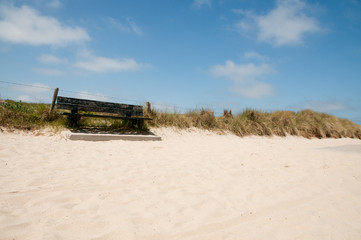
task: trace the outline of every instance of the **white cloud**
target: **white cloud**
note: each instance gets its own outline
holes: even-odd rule
[[[306,15],[306,4],[300,0],[278,0],[276,8],[272,10],[265,15],[258,15],[249,13],[245,15],[245,20],[239,22],[236,26],[242,31],[248,31],[252,29],[256,29],[257,35],[259,41],[268,43],[274,46],[291,45],[297,45],[302,43],[303,39],[306,34],[313,33],[321,31],[318,21],[314,18]]]
[[[243,85],[237,85],[231,88],[230,91],[234,93],[238,94],[244,97],[254,99],[258,99],[271,96],[274,95],[274,91],[273,87],[269,84],[265,83],[257,82],[249,85],[245,84]]]
[[[35,72],[42,75],[53,76],[60,76],[64,75],[64,72],[60,70],[56,69],[46,68],[33,68],[35,69],[31,69]]]
[[[108,72],[127,71],[134,71],[138,70],[144,66],[146,66],[145,65],[137,63],[134,59],[130,59],[126,58],[119,60],[120,59],[115,59],[91,55],[89,52],[84,51],[84,52],[80,54],[85,58],[85,60],[79,61],[74,64],[75,67],[89,71],[100,73]]]
[[[40,56],[39,55],[38,60],[41,62],[47,64],[53,64],[57,65],[66,64],[68,63],[68,60],[64,58],[60,58],[52,55],[46,54],[44,54]]]
[[[193,5],[194,6],[197,8],[203,8],[201,7],[205,6],[211,7],[211,0],[194,0]]]
[[[317,21],[313,18],[307,16],[302,12],[304,5],[301,1],[295,0],[292,1],[288,0],[278,1],[278,5],[276,9],[272,10],[268,15],[258,17],[257,22],[259,29],[258,39],[261,41],[267,42],[277,46],[290,44],[291,45],[300,44],[304,35],[308,33],[316,32],[320,30]]]
[[[12,6],[0,5],[0,39],[8,42],[21,44],[40,45],[66,45],[72,43],[80,43],[91,39],[88,34],[84,29],[78,27],[73,27],[65,26],[53,17],[40,15],[36,10],[28,6],[16,7]]]
[[[257,99],[265,97],[272,96],[274,91],[272,86],[266,83],[260,82],[258,79],[264,76],[266,76],[274,72],[274,69],[268,64],[263,63],[263,64],[256,65],[252,63],[244,64],[236,64],[231,61],[226,61],[225,65],[216,65],[211,68],[210,71],[211,74],[216,77],[224,77],[233,81],[234,85],[230,90],[230,91],[243,97]]]
[[[349,107],[345,104],[341,102],[337,101],[308,101],[306,102],[293,107],[291,108],[299,110],[306,109],[310,109],[319,112],[330,112],[344,110],[348,109]]]
[[[263,63],[265,64],[256,65],[252,63],[244,64],[235,64],[234,62],[230,61],[226,61],[225,65],[217,65],[213,66],[210,70],[211,74],[217,77],[225,77],[230,79],[236,82],[245,82],[254,81],[256,76],[257,77],[270,74],[270,73],[274,72],[273,68],[268,64]]]

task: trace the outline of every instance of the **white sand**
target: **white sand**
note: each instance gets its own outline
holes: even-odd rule
[[[278,138],[252,137],[240,138],[230,135],[219,135],[205,131],[179,132],[168,129],[160,129],[154,131],[164,139],[160,142],[133,142],[125,141],[91,142],[65,140],[60,136],[37,136],[20,134],[0,133],[0,240],[49,239],[193,239],[332,239],[361,239],[361,141],[354,139],[338,139],[310,140],[296,137]]]

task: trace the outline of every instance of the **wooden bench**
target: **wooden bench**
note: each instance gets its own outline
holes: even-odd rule
[[[82,116],[88,117],[103,118],[119,119],[126,120],[130,120],[133,126],[138,126],[138,129],[144,122],[144,120],[153,120],[150,118],[143,117],[143,106],[115,103],[98,101],[65,97],[57,96],[57,101],[56,105],[57,109],[70,110],[70,112],[61,112],[61,114],[69,116],[69,121],[72,126],[78,126],[78,122]],[[101,113],[103,114],[93,114],[94,113]]]

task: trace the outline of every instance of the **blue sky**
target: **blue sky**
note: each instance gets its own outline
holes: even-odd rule
[[[220,114],[226,108],[238,113],[248,107],[266,111],[311,109],[350,119],[361,125],[361,4],[360,0],[326,1],[285,0],[267,1],[227,0],[153,0],[118,0],[114,1],[78,0],[31,0],[8,1],[0,1],[0,97],[32,102],[51,102],[52,88],[60,87],[60,95],[119,102],[142,104],[149,100],[155,108],[182,111],[198,108],[210,108]],[[20,83],[25,85],[14,85],[6,82]]]

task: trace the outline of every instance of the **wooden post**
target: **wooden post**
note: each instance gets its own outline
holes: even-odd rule
[[[145,111],[147,114],[151,113],[151,106],[150,102],[146,102]]]
[[[58,94],[59,88],[55,88],[54,91],[53,97],[50,109],[49,114],[51,114],[55,106],[56,100]]]

